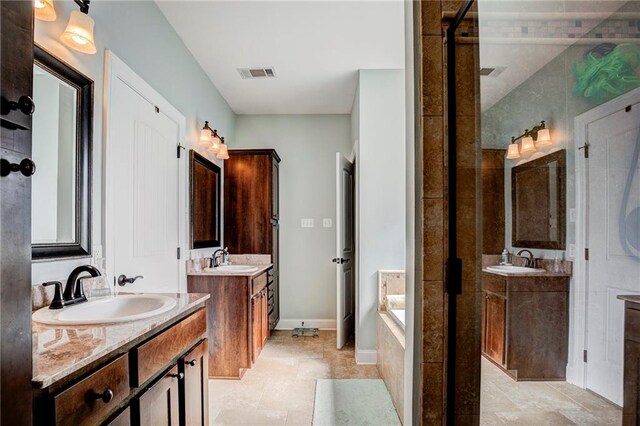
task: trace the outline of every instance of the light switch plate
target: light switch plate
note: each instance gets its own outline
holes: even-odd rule
[[[314,219],[312,218],[302,218],[301,221],[301,227],[304,228],[313,228],[314,226]]]
[[[104,257],[103,256],[103,252],[102,245],[96,245],[92,247],[92,252],[94,260],[95,259]]]
[[[331,228],[332,226],[332,219],[330,218],[324,218],[323,221],[323,227],[326,228]]]
[[[569,211],[569,222],[573,223],[574,222],[576,221],[576,213],[575,208],[570,208]]]
[[[571,258],[575,258],[575,244],[569,244],[569,250],[568,257]]]

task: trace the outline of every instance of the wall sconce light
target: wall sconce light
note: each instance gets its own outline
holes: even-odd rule
[[[94,27],[95,23],[92,18],[88,15],[90,0],[74,0],[76,4],[80,7],[80,11],[72,11],[67,27],[61,36],[61,40],[67,45],[72,48],[83,53],[92,54],[96,54],[96,48],[94,40]]]
[[[549,129],[546,128],[545,121],[541,121],[539,125],[533,127],[531,130],[525,129],[524,133],[516,137],[511,137],[511,142],[508,147],[506,158],[509,159],[515,159],[520,158],[521,154],[525,154],[535,152],[537,148],[551,145],[553,143],[551,139]],[[518,144],[518,140],[520,140],[520,147]]]
[[[51,21],[55,21],[57,17],[54,5],[53,0],[35,0],[34,3],[35,14],[35,18],[39,20],[51,22]]]
[[[229,157],[227,145],[224,144],[224,140],[223,136],[220,140],[219,150],[216,156],[216,158],[223,160],[225,160],[229,159]]]
[[[216,129],[213,129],[209,126],[208,121],[205,121],[205,125],[201,131],[199,140],[198,145],[206,147],[207,151],[216,156],[216,158],[225,160],[229,158],[227,148],[224,144],[224,138],[218,134]]]

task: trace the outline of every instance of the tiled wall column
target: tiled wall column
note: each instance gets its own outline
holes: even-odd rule
[[[443,11],[455,12],[462,2],[434,0],[420,2],[421,81],[422,129],[422,216],[423,220],[422,273],[422,388],[422,425],[440,425],[445,423],[446,391],[446,334],[447,296],[444,290],[444,280],[447,245],[447,180],[445,104],[453,100],[446,99],[446,65],[444,48]],[[480,302],[479,269],[481,232],[477,230],[480,215],[479,188],[481,151],[476,134],[476,119],[479,83],[476,71],[478,60],[477,44],[458,45],[456,58],[457,64],[457,113],[458,189],[457,193],[458,211],[458,254],[463,260],[463,293],[458,299],[456,351],[456,424],[479,424],[480,356]]]

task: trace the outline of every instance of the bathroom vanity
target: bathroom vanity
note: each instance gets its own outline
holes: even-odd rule
[[[246,370],[252,366],[269,338],[272,324],[270,320],[273,316],[275,305],[273,264],[257,264],[252,272],[225,272],[213,270],[207,270],[200,272],[189,272],[188,277],[188,292],[209,293],[210,298],[207,302],[209,329],[209,356],[208,377],[213,378],[241,378]]]
[[[522,273],[516,274],[491,272],[484,268],[482,274],[482,355],[516,380],[565,380],[568,357],[568,326],[569,286],[570,274],[559,272]]]
[[[209,294],[171,294],[177,304],[170,311],[148,319],[118,323],[76,326],[50,326],[33,322],[33,355],[34,425],[157,425],[161,424],[208,425],[208,388],[206,367],[208,363],[207,314],[204,306]]]

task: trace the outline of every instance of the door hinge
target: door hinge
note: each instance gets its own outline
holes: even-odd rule
[[[587,350],[583,350],[583,362],[587,363]]]
[[[177,249],[177,258],[178,260],[181,259],[181,250],[179,246]]]
[[[181,157],[181,149],[184,150],[186,150],[186,148],[179,143],[177,146],[177,158],[180,159]]]
[[[590,145],[588,141],[584,143],[584,145],[578,148],[578,150],[584,150],[584,158],[587,159],[589,158],[589,147]]]
[[[589,249],[587,248],[585,248],[584,257],[587,262],[589,259]]]

